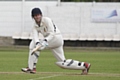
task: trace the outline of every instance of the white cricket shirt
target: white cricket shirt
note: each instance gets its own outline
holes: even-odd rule
[[[47,17],[42,17],[42,19],[39,27],[38,24],[35,22],[33,30],[33,37],[35,41],[35,42],[39,42],[39,33],[40,33],[44,36],[47,41],[49,41],[54,38],[55,35],[60,34],[60,32],[58,28],[56,27],[51,19]]]

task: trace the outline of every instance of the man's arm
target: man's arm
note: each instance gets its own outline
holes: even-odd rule
[[[32,51],[31,55],[33,55],[35,51],[39,50],[43,50],[48,44],[45,38],[44,40],[40,42],[39,38],[39,34],[35,27],[33,29],[33,38],[35,41],[36,46]]]
[[[44,38],[47,40],[48,41],[49,41],[54,37],[55,33],[55,28],[53,23],[51,19],[50,18],[46,18],[45,21],[45,25],[47,26],[48,30],[48,36]]]
[[[35,43],[39,42],[39,37],[37,36],[39,36],[38,33],[38,32],[34,26],[33,31],[33,38],[35,42]]]

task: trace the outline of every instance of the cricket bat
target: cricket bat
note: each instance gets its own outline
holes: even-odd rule
[[[33,49],[31,55],[33,55],[35,51],[38,51],[36,50],[40,49],[41,46],[37,46],[37,47]]]

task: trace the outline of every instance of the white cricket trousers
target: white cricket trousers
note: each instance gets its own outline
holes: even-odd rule
[[[52,40],[48,41],[48,46],[47,46],[50,50],[51,48],[51,50],[53,54],[57,60],[58,61],[62,61],[66,60],[64,54],[63,47],[63,43],[64,45],[63,39],[61,34],[56,34],[53,38]],[[32,50],[36,47],[36,43],[35,43],[34,39],[33,39],[30,44],[29,47],[29,53],[28,62],[28,66],[31,70],[32,69],[34,68],[34,64],[36,64],[38,60],[38,58],[40,55],[40,51],[36,51],[34,55],[31,55]],[[46,57],[46,59],[47,59],[47,58]],[[35,67],[36,67],[36,66],[35,65]]]

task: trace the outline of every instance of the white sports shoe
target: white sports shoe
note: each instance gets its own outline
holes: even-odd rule
[[[28,73],[30,73],[35,74],[36,72],[36,68],[32,68],[34,69],[32,70],[27,67],[28,68],[22,68],[21,71]]]
[[[82,71],[81,75],[87,75],[91,66],[91,65],[92,64],[88,63],[85,62],[84,64],[86,68],[83,70]]]

